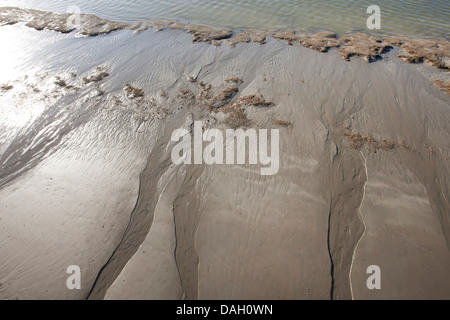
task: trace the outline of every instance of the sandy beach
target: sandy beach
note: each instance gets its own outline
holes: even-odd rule
[[[450,42],[440,39],[417,39],[397,36],[375,37],[362,32],[340,35],[324,31],[312,34],[289,31],[234,30],[170,20],[122,22],[82,14],[80,28],[69,28],[66,23],[69,15],[17,8],[0,8],[0,41],[13,44],[1,48],[0,106],[3,112],[0,127],[0,299],[201,299],[242,300],[279,299],[450,299],[450,74]],[[261,176],[261,165],[175,165],[171,159],[171,134],[180,127],[192,133],[194,121],[202,121],[204,129],[279,129],[280,167],[276,176]],[[78,265],[82,271],[81,290],[67,290],[67,266]],[[367,267],[377,265],[382,271],[382,290],[367,289]]]

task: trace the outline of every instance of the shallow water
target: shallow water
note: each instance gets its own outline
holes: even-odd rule
[[[153,0],[136,0],[132,1],[116,0],[102,0],[94,1],[80,0],[76,2],[69,0],[54,1],[44,0],[0,0],[0,6],[18,6],[53,11],[66,12],[68,7],[75,4],[79,6],[82,13],[93,13],[106,18],[129,21],[136,20],[173,19],[224,27],[241,28],[253,28],[263,30],[293,29],[299,31],[331,30],[340,34],[352,31],[365,31],[381,35],[401,35],[413,37],[427,37],[450,38],[450,0],[409,0],[401,1],[381,0],[369,2],[360,0],[302,0],[254,0],[250,1],[236,0],[215,1],[211,0],[171,0],[167,1]],[[381,29],[373,32],[367,29],[366,22],[369,16],[366,12],[368,5],[378,5],[381,9]]]

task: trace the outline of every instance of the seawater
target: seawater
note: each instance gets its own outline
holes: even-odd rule
[[[250,0],[225,0],[221,1],[207,0],[101,0],[95,1],[89,0],[62,0],[58,1],[40,0],[0,0],[0,6],[15,6],[59,12],[66,12],[70,6],[78,6],[82,13],[91,13],[106,18],[124,21],[165,19],[171,19],[222,27],[229,27],[234,29],[251,28],[268,31],[288,29],[310,32],[325,30],[333,31],[341,35],[348,32],[357,31],[364,31],[381,36],[392,35],[400,35],[421,38],[442,38],[450,39],[450,0],[407,0],[403,1],[383,0],[364,1],[360,0]],[[368,30],[366,23],[368,18],[367,9],[371,5],[378,5],[381,9],[381,30]]]

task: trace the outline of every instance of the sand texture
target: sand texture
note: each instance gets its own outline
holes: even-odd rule
[[[339,37],[327,32],[309,36],[290,32],[266,33],[252,30],[234,34],[231,30],[164,21],[127,24],[89,17],[76,32],[98,36],[75,38],[61,21],[38,11],[0,8],[0,40],[15,32],[19,40],[36,46],[14,67],[16,72],[1,84],[0,101],[4,115],[0,121],[0,299],[436,299],[450,299],[450,111],[450,96],[432,83],[437,78],[441,87],[448,83],[448,51],[445,43],[417,55],[428,64],[407,64],[398,54],[411,54],[418,40],[377,39],[361,33]],[[261,176],[261,165],[173,165],[171,133],[182,127],[191,132],[195,121],[202,121],[204,128],[278,128],[280,132],[280,170],[275,176]],[[71,265],[79,265],[82,271],[82,290],[67,290],[67,267]],[[382,290],[368,290],[366,270],[370,265],[378,265],[382,272]],[[7,58],[18,54],[12,45],[2,49]],[[37,29],[50,29],[64,33],[38,32],[24,25]]]

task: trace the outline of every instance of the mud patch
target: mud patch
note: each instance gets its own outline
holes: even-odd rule
[[[393,47],[389,42],[374,37],[364,33],[355,33],[357,34],[345,35],[340,39],[342,44],[339,50],[340,55],[348,62],[352,56],[358,56],[363,58],[367,62],[372,62],[380,58],[382,53],[383,54]]]
[[[11,7],[5,7],[0,9],[0,24],[4,25],[9,24],[14,24],[20,22],[24,22],[29,27],[38,30],[51,30],[63,33],[69,33],[75,30],[77,26],[67,23],[73,14],[61,13],[54,13],[31,9],[23,9]],[[80,27],[79,34],[86,36],[94,36],[102,34],[107,34],[113,31],[127,28],[130,24],[100,18],[94,15],[82,14],[80,16]]]
[[[225,80],[225,82],[229,82],[239,84],[243,83],[243,80],[237,77],[232,77],[230,78]]]
[[[234,96],[238,93],[239,89],[236,87],[228,87],[226,88],[221,90],[213,99],[211,104],[211,108],[214,109],[218,109],[223,107],[229,103]]]
[[[445,81],[438,79],[436,79],[432,81],[440,90],[447,93],[447,95],[450,95],[450,81]]]
[[[300,37],[299,41],[302,46],[310,48],[319,52],[327,52],[331,48],[335,47],[339,47],[341,43],[337,38],[336,34],[332,32],[320,32],[312,36],[306,36]]]
[[[104,68],[99,66],[99,67],[96,68],[96,72],[90,76],[86,77],[83,78],[83,80],[84,84],[88,84],[92,82],[99,82],[101,81],[110,75]]]
[[[227,126],[233,129],[244,128],[245,128],[249,127],[252,123],[248,118],[246,114],[242,108],[240,108],[234,107],[230,109],[226,109],[225,111],[228,115],[224,122],[226,126]]]
[[[14,86],[6,84],[5,85],[1,85],[0,87],[1,91],[8,91],[14,88]]]
[[[128,83],[125,86],[124,91],[126,94],[128,99],[134,99],[144,97],[145,94],[143,90],[139,88],[135,87]]]
[[[446,41],[430,39],[411,39],[404,37],[392,37],[384,39],[392,45],[400,47],[403,51],[403,53],[397,56],[408,63],[420,63],[425,62],[437,68],[446,69],[450,69],[450,42]]]
[[[372,153],[376,153],[379,151],[390,151],[401,150],[423,156],[436,156],[439,158],[445,158],[444,154],[438,155],[438,150],[443,149],[425,142],[417,142],[414,146],[408,143],[403,139],[398,139],[398,141],[393,141],[388,139],[376,138],[369,134],[363,135],[347,126],[346,125],[343,135],[346,137],[350,147],[356,150],[366,150]]]
[[[246,32],[244,33],[240,33],[238,34],[234,37],[228,40],[228,42],[230,47],[234,47],[239,43],[248,43],[252,40],[251,39],[250,35]]]
[[[246,33],[247,33],[251,36],[252,40],[252,42],[262,44],[266,44],[267,40],[267,34],[265,31],[253,30],[247,30]]]
[[[265,100],[262,95],[258,94],[251,94],[253,95],[248,95],[240,98],[238,99],[237,104],[241,106],[245,106],[264,107],[270,107],[274,106],[274,103],[270,101]]]
[[[281,120],[278,119],[274,121],[275,124],[283,127],[288,127],[292,126],[292,123],[288,121],[282,120]]]

